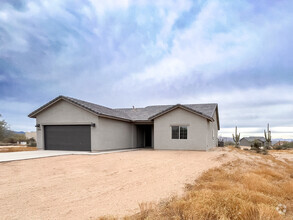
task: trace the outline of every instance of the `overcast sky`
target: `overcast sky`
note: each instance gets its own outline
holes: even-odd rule
[[[29,113],[41,105],[61,94],[85,100],[110,107],[140,107],[157,104],[219,103],[221,131],[222,136],[230,136],[236,123],[242,135],[262,135],[267,123],[271,123],[273,138],[293,138],[293,15],[293,0],[224,0],[198,1],[182,0],[174,1],[122,0],[0,0],[0,112],[13,130],[22,131],[34,130],[35,120],[27,117]]]

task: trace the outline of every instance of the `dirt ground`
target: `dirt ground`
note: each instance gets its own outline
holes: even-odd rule
[[[233,158],[231,154],[221,150],[209,152],[175,151],[162,151],[142,150],[137,151],[99,155],[81,155],[63,156],[11,162],[0,163],[0,207],[1,219],[89,219],[98,217],[102,215],[113,214],[119,216],[126,214],[131,214],[139,210],[138,204],[144,202],[155,202],[168,196],[182,193],[184,185],[193,181],[204,171],[228,161]]]
[[[286,160],[293,161],[293,150],[274,150],[270,152],[271,154],[281,160],[286,161]]]

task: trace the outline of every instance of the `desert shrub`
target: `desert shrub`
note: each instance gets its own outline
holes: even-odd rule
[[[32,147],[36,147],[37,146],[36,142],[32,142],[34,143],[29,143],[28,146]]]
[[[27,143],[27,145],[31,147],[36,147],[36,140],[33,138],[31,138],[27,140],[28,145]]]
[[[256,150],[261,148],[261,143],[257,142],[255,142],[251,145],[251,149]]]
[[[224,146],[232,146],[236,144],[232,141],[225,141],[224,144]]]
[[[276,146],[272,149],[277,150],[283,150],[287,149],[285,146],[281,145],[280,146]]]
[[[293,142],[288,142],[281,145],[275,146],[274,145],[273,149],[278,150],[280,150],[293,149]]]
[[[224,147],[224,141],[223,140],[219,140],[218,143],[218,147]]]
[[[291,149],[289,148],[293,149],[293,142],[290,142],[286,143],[282,145],[283,147],[283,148],[287,149]]]
[[[258,153],[265,155],[269,154],[268,153],[266,148],[261,146],[261,143],[257,142],[255,142],[251,145],[251,149],[250,150],[255,152]]]
[[[12,131],[9,131],[9,133],[6,138],[3,139],[3,142],[6,143],[15,143],[23,141],[26,141],[26,139],[24,134],[19,134]]]
[[[17,143],[17,139],[13,137],[6,137],[8,138],[4,138],[3,141],[5,143],[13,144]]]
[[[274,146],[273,149],[276,150],[282,150],[284,148],[280,145],[276,146]]]

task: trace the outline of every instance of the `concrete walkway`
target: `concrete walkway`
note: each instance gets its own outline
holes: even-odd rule
[[[0,162],[7,162],[11,161],[24,160],[40,158],[49,157],[59,156],[70,155],[94,155],[105,154],[123,152],[134,151],[139,149],[125,149],[123,150],[116,150],[110,151],[96,152],[76,151],[64,151],[46,150],[26,151],[18,152],[14,152],[0,153]]]

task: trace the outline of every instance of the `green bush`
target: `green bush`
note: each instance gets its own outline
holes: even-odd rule
[[[36,140],[33,138],[31,138],[27,140],[27,145],[31,147],[36,147]]]
[[[275,150],[283,150],[284,149],[283,146],[279,145],[272,148]]]
[[[251,146],[251,150],[259,150],[261,147],[261,143],[257,142],[254,142]]]
[[[236,144],[232,141],[225,141],[224,144],[224,146],[229,146],[234,145]]]
[[[255,141],[251,146],[251,150],[256,152],[257,153],[264,154],[262,155],[267,155],[268,153],[266,148],[261,146],[261,143]]]
[[[6,137],[8,138],[4,138],[3,141],[4,143],[8,143],[13,144],[17,143],[17,139],[13,137]]]
[[[293,148],[293,142],[289,142],[282,145],[282,146],[286,148],[286,149]]]
[[[36,147],[37,146],[36,142],[32,143],[29,143],[28,146],[31,147]]]
[[[287,142],[289,143],[285,143],[282,145],[275,146],[273,149],[278,150],[293,149],[293,142]]]

